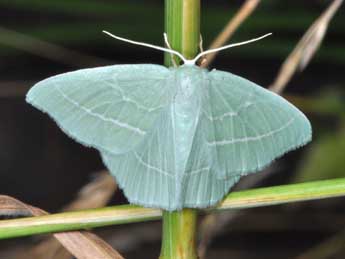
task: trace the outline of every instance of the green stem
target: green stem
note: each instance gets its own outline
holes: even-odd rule
[[[157,209],[144,208],[133,205],[123,205],[96,209],[61,213],[43,216],[6,220],[0,220],[0,239],[56,232],[86,229],[105,226],[147,221],[156,220],[161,218],[161,211]],[[301,201],[314,200],[335,197],[345,196],[345,178],[337,178],[339,179],[325,180],[312,182],[269,187],[233,192],[228,195],[220,205],[212,209],[217,211],[233,209],[240,209],[282,204]]]
[[[182,211],[172,212],[163,212],[163,231],[162,246],[160,258],[162,259],[171,258],[181,258],[185,259],[193,258],[197,258],[195,246],[196,227],[196,223],[197,215],[196,211],[192,209],[183,209]]]
[[[200,40],[200,0],[165,0],[165,31],[168,36],[168,40],[170,44],[171,48],[181,53],[185,57],[189,59],[193,58],[198,52],[198,48]],[[171,58],[170,54],[165,54],[165,66],[172,66]],[[179,61],[176,56],[176,61]]]
[[[165,0],[165,28],[171,48],[181,53],[186,59],[191,59],[197,54],[198,50],[200,35],[200,0]],[[195,239],[196,241],[196,229],[197,211],[190,209],[182,209],[184,210],[172,212],[163,211],[163,224],[162,243],[160,259],[197,259]],[[169,67],[173,62],[170,54],[165,54],[165,65]],[[181,61],[176,57],[173,57],[177,65]]]

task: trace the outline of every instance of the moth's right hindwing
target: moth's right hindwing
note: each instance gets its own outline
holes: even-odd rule
[[[144,64],[142,65],[118,65],[80,70],[52,77],[38,83],[27,94],[26,100],[35,107],[49,114],[66,133],[82,144],[106,151],[111,154],[117,154],[129,151],[141,141],[149,131],[163,108],[170,102],[171,94],[166,83],[169,76],[169,70],[163,66],[157,65]]]

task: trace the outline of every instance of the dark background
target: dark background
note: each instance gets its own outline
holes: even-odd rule
[[[0,193],[9,195],[54,213],[74,198],[78,190],[89,181],[94,172],[104,167],[96,150],[83,147],[67,137],[49,117],[25,103],[25,93],[35,83],[49,76],[81,68],[110,64],[143,63],[163,64],[163,56],[161,52],[116,41],[101,33],[104,29],[123,37],[163,46],[164,16],[163,1],[130,1],[62,0],[58,1],[36,0],[0,0]],[[345,177],[345,103],[344,99],[345,71],[345,23],[344,6],[342,6],[332,21],[323,43],[310,65],[301,73],[295,75],[284,93],[294,101],[298,96],[296,104],[305,112],[312,122],[314,139],[312,143],[279,159],[273,166],[274,173],[259,184],[266,186],[340,177]],[[340,233],[345,228],[344,199],[338,199],[300,203],[301,204],[245,210],[212,242],[208,258],[292,258]],[[211,66],[243,76],[265,87],[272,83],[282,63],[306,30],[328,5],[331,1],[279,1],[267,0],[262,2],[249,19],[244,22],[231,40],[235,42],[250,39],[271,31],[274,35],[259,42],[221,52]],[[202,1],[202,21],[201,30],[206,48],[244,1]],[[124,250],[123,254],[129,258],[155,258],[159,252],[159,236],[150,240],[143,241],[133,248]],[[45,41],[90,56],[82,60],[48,48],[44,45],[34,44],[26,36]],[[335,247],[333,258],[345,258],[345,246],[340,249]],[[111,204],[127,203],[125,199],[118,191]],[[152,228],[158,233],[159,226],[153,223]],[[136,231],[132,225],[127,231]],[[138,229],[144,225],[137,224]]]

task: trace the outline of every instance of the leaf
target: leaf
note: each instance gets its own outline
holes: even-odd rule
[[[65,208],[64,206],[64,211],[69,211],[102,207],[106,205],[114,193],[116,189],[116,184],[113,177],[106,171],[102,171],[95,174],[92,180],[79,191],[76,199],[69,204]],[[58,241],[58,240],[50,236],[49,236],[31,248],[24,251],[20,250],[16,252],[15,259],[28,259],[45,258],[64,259],[70,259],[72,255],[66,251],[62,245]]]
[[[55,233],[54,236],[66,249],[79,259],[92,259],[96,258],[113,259],[119,259],[123,258],[122,256],[107,244],[101,239],[95,235],[84,231],[79,232],[73,231],[75,232]],[[48,213],[38,208],[36,208],[21,202],[11,197],[3,195],[0,195],[0,215],[11,215],[15,216],[19,214],[23,214],[25,212],[34,216],[38,216],[47,215]]]
[[[43,217],[36,217],[21,219],[4,220],[0,222],[0,239],[15,237],[32,235],[57,231],[61,231],[100,227],[105,226],[147,221],[160,219],[162,215],[162,211],[158,209],[144,208],[132,205],[121,205],[104,208],[74,212],[68,212],[49,215]],[[217,206],[208,210],[208,212],[215,211],[230,210],[285,204],[295,202],[306,201],[345,196],[345,177],[339,179],[327,180],[303,183],[251,189],[251,190],[232,192]]]
[[[0,195],[0,215],[4,217],[11,217],[26,216],[30,216],[34,214],[34,211],[32,211],[33,208],[26,205],[8,196],[2,195]]]

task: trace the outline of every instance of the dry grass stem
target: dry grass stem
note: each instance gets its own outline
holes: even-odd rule
[[[100,172],[96,173],[94,179],[80,190],[76,199],[64,208],[63,211],[67,211],[87,209],[97,208],[102,207],[106,205],[117,190],[117,186],[113,176],[111,176],[108,171],[105,170]]]
[[[79,259],[104,258],[120,259],[122,256],[105,242],[94,234],[84,231],[74,231],[72,232],[58,233],[53,235],[57,239],[49,238],[45,239],[31,249],[24,251],[20,249],[16,255],[16,259],[36,259],[43,258],[66,259],[72,258],[71,253]],[[93,181],[82,188],[75,201],[66,206],[65,210],[73,210],[95,208],[106,205],[116,190],[116,185],[114,180],[105,170],[96,175]],[[8,196],[0,196],[0,214],[10,216],[28,216],[32,215],[36,216],[48,214],[42,210],[28,205]],[[65,247],[70,253],[66,252]]]
[[[97,173],[96,172],[94,179],[80,190],[76,199],[66,206],[62,211],[69,211],[87,209],[96,208],[101,207],[106,205],[115,192],[117,188],[116,184],[113,177],[106,171],[102,171]],[[47,255],[50,254],[54,255],[54,259],[72,259],[71,255],[65,250],[62,242],[57,242],[57,240],[53,238],[48,237],[42,241],[30,250],[25,252],[21,258],[29,259],[46,258]],[[87,243],[90,241],[87,239],[83,240]],[[82,235],[80,238],[84,238]]]
[[[310,27],[284,62],[281,67],[276,78],[272,84],[269,89],[277,93],[281,93],[284,89],[290,80],[293,75],[297,70],[302,71],[308,64],[318,49],[324,37],[328,27],[329,23],[334,16],[336,12],[339,8],[343,1],[344,0],[334,0],[330,5],[321,15]]]
[[[256,8],[260,2],[260,0],[246,0],[245,2],[240,9],[236,14],[228,23],[224,28],[223,30],[210,45],[209,49],[219,48],[225,44],[244,21],[249,17]],[[206,60],[202,63],[201,67],[207,67],[214,59],[217,54],[218,53],[212,53],[205,56]]]

